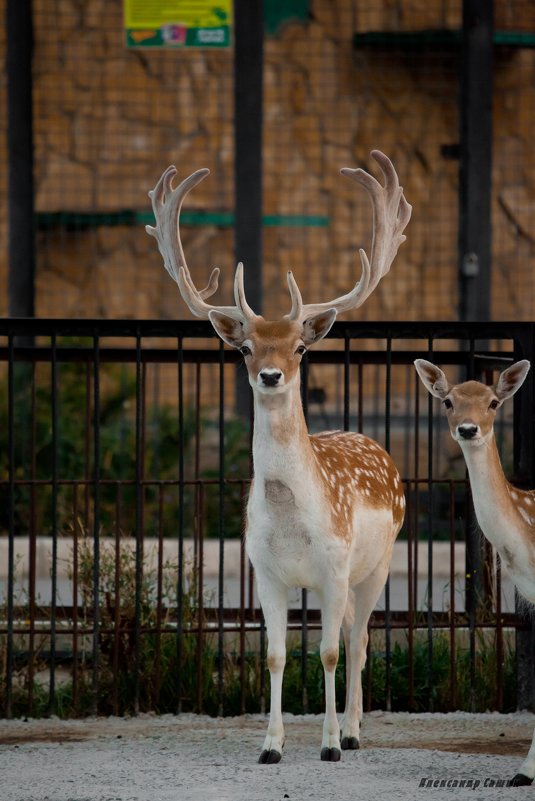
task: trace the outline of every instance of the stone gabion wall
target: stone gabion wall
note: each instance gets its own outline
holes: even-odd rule
[[[457,315],[457,272],[458,162],[446,156],[458,141],[459,52],[454,46],[353,46],[353,33],[460,28],[461,0],[310,0],[307,18],[284,23],[265,39],[264,205],[272,223],[264,229],[265,312],[272,317],[288,308],[285,271],[293,268],[307,301],[345,292],[359,276],[358,247],[370,248],[372,210],[361,188],[337,174],[341,166],[374,167],[368,152],[377,146],[392,157],[415,212],[393,270],[361,310],[348,316],[358,319],[455,319]],[[189,196],[186,207],[219,213],[233,211],[232,51],[127,51],[123,44],[121,0],[34,0],[35,49],[34,79],[36,211],[107,215],[115,224],[121,211],[141,212],[149,210],[147,193],[168,163],[176,163],[181,176],[207,165],[213,174]],[[42,316],[187,317],[187,311],[162,268],[159,253],[141,225],[49,225],[38,232],[37,313]],[[495,82],[493,312],[495,318],[530,319],[535,311],[533,298],[535,191],[531,131],[535,119],[534,50],[502,48],[496,51]],[[222,268],[221,302],[228,302],[234,267],[233,228],[206,224],[182,228],[189,265],[201,284],[214,264]],[[533,3],[496,0],[496,28],[535,31]],[[4,190],[0,204],[0,280],[6,281],[7,210]],[[280,224],[287,215],[305,219],[301,226]],[[7,293],[2,293],[1,313],[7,314]]]

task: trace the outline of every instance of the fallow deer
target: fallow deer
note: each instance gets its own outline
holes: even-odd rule
[[[497,409],[522,386],[531,365],[527,360],[519,361],[502,372],[495,386],[487,386],[477,381],[469,381],[455,385],[450,385],[443,371],[432,363],[419,358],[414,365],[424,385],[431,394],[441,400],[446,410],[451,436],[460,446],[467,466],[477,521],[483,533],[499,553],[502,564],[519,591],[531,604],[535,604],[535,490],[523,491],[514,487],[504,475],[495,439],[493,426]],[[511,783],[516,786],[531,784],[535,776],[535,734],[527,757]]]
[[[308,435],[300,395],[300,364],[307,349],[326,336],[338,314],[361,305],[388,271],[402,241],[411,211],[390,160],[378,150],[371,153],[384,174],[385,186],[361,169],[342,169],[343,174],[363,185],[372,200],[374,227],[371,260],[361,249],[362,278],[348,294],[327,302],[305,306],[291,271],[287,275],[291,304],[290,312],[277,321],[268,321],[253,312],[245,299],[242,263],[236,269],[234,286],[235,306],[212,306],[205,301],[217,290],[218,270],[213,270],[208,285],[200,291],[195,287],[184,258],[179,229],[179,214],[184,195],[210,172],[205,169],[195,172],[173,190],[172,181],[177,169],[169,167],[150,193],[157,227],[147,226],[147,232],[156,238],[167,271],[177,283],[183,298],[193,315],[209,319],[220,338],[243,354],[254,397],[253,477],[246,512],[246,548],[255,571],[258,594],[266,622],[271,693],[269,723],[259,762],[276,764],[281,758],[284,741],[281,701],[289,587],[315,589],[320,599],[322,619],[321,660],[324,668],[326,707],[321,753],[323,761],[339,761],[342,749],[358,749],[362,701],[361,674],[366,655],[368,620],[387,578],[394,541],[403,523],[405,502],[402,483],[393,461],[381,446],[362,434],[338,431]],[[346,646],[348,680],[342,741],[335,706],[335,669],[338,661],[341,626]]]

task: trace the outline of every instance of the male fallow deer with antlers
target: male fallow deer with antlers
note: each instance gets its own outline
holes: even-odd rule
[[[268,637],[268,667],[271,679],[271,699],[269,723],[259,762],[276,764],[281,758],[284,741],[281,701],[289,588],[313,588],[320,597],[322,620],[321,658],[325,676],[326,711],[321,752],[323,761],[339,761],[342,749],[358,749],[362,702],[361,671],[365,662],[368,620],[387,578],[394,541],[403,523],[405,502],[402,484],[395,464],[379,444],[360,434],[339,431],[308,435],[300,395],[300,364],[307,349],[326,336],[338,314],[360,306],[387,272],[402,242],[411,211],[390,160],[378,150],[371,153],[384,174],[385,186],[361,169],[342,169],[343,174],[361,184],[371,196],[374,215],[374,236],[370,261],[361,249],[362,277],[350,293],[328,302],[305,306],[292,272],[287,275],[291,302],[290,312],[277,321],[268,321],[253,312],[245,300],[242,263],[237,266],[234,284],[235,306],[214,306],[205,301],[217,290],[218,270],[213,270],[208,285],[200,291],[195,287],[184,257],[179,230],[179,212],[186,193],[209,174],[207,168],[193,173],[173,191],[172,182],[177,170],[170,166],[150,193],[157,225],[146,229],[156,239],[167,270],[178,285],[182,296],[193,315],[209,319],[220,338],[243,354],[254,397],[253,480],[246,510],[246,548],[255,570],[258,593],[265,618]],[[346,646],[348,679],[342,741],[335,706],[335,669],[338,661],[341,626]]]
[[[530,367],[529,361],[519,361],[502,372],[495,386],[487,386],[477,381],[469,381],[451,386],[442,370],[427,360],[417,359],[414,364],[423,383],[431,395],[440,399],[445,407],[451,435],[460,445],[467,465],[477,521],[483,533],[499,553],[502,564],[519,591],[531,604],[535,604],[535,490],[522,492],[505,479],[496,443],[493,427],[497,409],[522,386]],[[531,748],[519,771],[511,781],[516,786],[531,784],[535,776],[535,732]]]

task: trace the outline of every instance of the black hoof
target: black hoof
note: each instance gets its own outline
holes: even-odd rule
[[[263,750],[259,758],[258,762],[261,764],[275,764],[281,761],[282,755],[281,753],[275,750]]]
[[[332,748],[324,747],[321,751],[321,761],[338,762],[341,758],[341,751],[337,748]]]
[[[355,737],[343,737],[341,741],[341,746],[342,750],[358,750],[360,747],[359,740]]]
[[[532,785],[533,779],[528,777],[524,774],[518,773],[513,778],[510,783],[510,785],[515,787],[522,786],[527,786]]]

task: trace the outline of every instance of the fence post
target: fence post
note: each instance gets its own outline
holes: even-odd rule
[[[463,0],[463,25],[460,96],[460,155],[459,228],[459,311],[461,320],[484,321],[490,319],[491,279],[491,203],[493,61],[493,0]]]
[[[6,17],[7,41],[7,60],[8,146],[9,174],[8,197],[9,222],[9,317],[30,317],[34,315],[34,284],[35,262],[32,105],[32,0],[7,0]]]
[[[526,358],[531,362],[532,367],[521,389],[514,397],[514,485],[527,489],[535,489],[535,325],[531,324],[525,334],[516,337],[514,354],[515,360]],[[526,630],[516,629],[517,687],[517,708],[535,711],[535,619],[529,616]],[[517,596],[515,598],[515,612],[520,613]]]
[[[493,0],[463,0],[463,17],[460,84],[459,264],[459,316],[462,321],[484,321],[490,319],[491,277],[491,199],[493,52]],[[485,604],[484,560],[478,528],[469,522],[474,514],[470,506],[466,531],[466,608],[470,622],[471,705],[475,704],[475,628],[477,619]],[[471,341],[471,360],[473,368],[473,341]]]
[[[263,3],[246,0],[235,0],[235,61],[234,65],[235,95],[235,110],[234,114],[235,138],[235,247],[236,261],[243,261],[245,266],[244,279],[248,302],[257,313],[262,313],[262,135],[263,77]]]
[[[262,314],[262,133],[263,111],[263,56],[264,20],[262,0],[234,0],[235,31],[234,83],[235,213],[235,260],[244,262],[244,281],[248,303],[256,313]],[[246,420],[249,416],[250,390],[246,374],[240,364],[236,377],[236,410]]]

